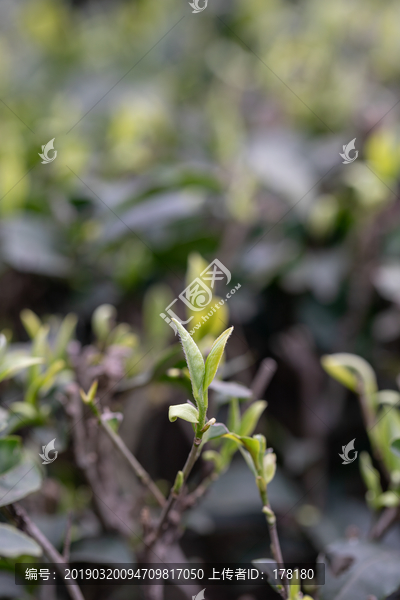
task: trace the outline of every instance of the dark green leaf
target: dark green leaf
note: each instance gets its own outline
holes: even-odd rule
[[[33,556],[37,557],[42,555],[42,549],[32,538],[10,525],[4,524],[0,524],[0,557],[9,558],[16,558],[23,555]]]
[[[21,499],[40,488],[42,480],[40,471],[34,462],[29,458],[24,458],[17,466],[0,476],[0,507],[5,506]]]
[[[0,475],[13,468],[20,462],[22,458],[21,445],[21,439],[16,436],[8,436],[0,439]]]

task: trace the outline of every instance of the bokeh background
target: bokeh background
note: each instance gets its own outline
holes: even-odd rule
[[[208,263],[217,257],[242,287],[229,301],[223,320],[236,328],[227,348],[226,376],[249,387],[262,360],[272,356],[279,366],[265,394],[269,406],[258,427],[278,455],[278,473],[269,494],[278,515],[283,554],[289,562],[314,560],[328,543],[348,535],[365,534],[372,523],[357,462],[343,466],[337,453],[354,437],[358,451],[369,447],[356,399],[322,373],[320,355],[335,352],[356,352],[368,360],[376,370],[381,387],[393,388],[400,369],[400,206],[397,194],[400,169],[399,105],[400,91],[400,5],[396,1],[358,0],[210,0],[205,11],[195,15],[184,0],[132,0],[109,2],[45,0],[2,0],[0,10],[0,330],[12,331],[15,343],[28,340],[20,320],[21,309],[30,308],[42,318],[78,314],[78,339],[85,344],[92,340],[91,317],[97,306],[108,302],[117,308],[118,319],[131,324],[137,337],[137,357],[148,352],[133,374],[140,375],[175,338],[172,330],[157,316],[190,280],[190,268],[200,256]],[[219,561],[249,560],[269,554],[267,534],[252,476],[239,456],[228,473],[188,516],[182,547],[187,556]],[[56,546],[61,542],[68,510],[81,511],[74,533],[75,561],[99,562],[131,560],[135,549],[117,535],[105,535],[91,517],[89,490],[74,471],[67,435],[56,431],[65,449],[48,471],[43,489],[30,500],[36,519]],[[170,483],[191,445],[186,428],[167,422],[167,403],[180,401],[182,392],[161,382],[127,390],[120,398],[125,418],[121,434],[154,478]],[[2,566],[0,598],[26,598],[11,583],[7,563]],[[133,590],[88,590],[88,597],[120,600],[133,594]],[[344,166],[338,152],[355,137],[359,155],[353,163]],[[53,137],[57,158],[50,164],[41,165],[38,151]],[[399,529],[392,529],[386,543],[400,547]]]

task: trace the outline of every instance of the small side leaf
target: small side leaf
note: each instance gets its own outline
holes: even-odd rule
[[[359,356],[348,353],[336,353],[338,354],[327,355],[322,357],[321,362],[324,369],[335,379],[354,392],[358,392],[358,385],[360,381],[364,388],[366,394],[375,394],[377,390],[376,378],[373,370],[369,363]]]
[[[187,404],[174,405],[169,407],[169,420],[172,422],[176,421],[178,417],[179,418],[192,423],[198,423],[199,417],[199,411],[195,407],[190,404],[186,403]]]
[[[205,366],[205,373],[204,382],[203,386],[205,391],[207,389],[213,380],[216,374],[228,339],[233,331],[233,326],[222,333],[215,341],[207,358]]]

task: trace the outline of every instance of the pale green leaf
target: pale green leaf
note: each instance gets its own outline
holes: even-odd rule
[[[34,540],[29,536],[10,525],[6,524],[0,524],[0,558],[16,558],[23,555],[38,557],[42,555],[42,550],[35,540]]]
[[[4,380],[11,377],[20,371],[25,369],[34,365],[42,364],[44,361],[44,359],[14,354],[8,354],[5,359],[0,366],[0,381]]]
[[[213,380],[216,374],[228,339],[233,331],[233,326],[222,333],[215,341],[211,349],[206,361],[205,366],[205,373],[204,382],[203,386],[205,391],[207,389]]]
[[[169,420],[172,422],[176,421],[178,417],[179,418],[192,423],[198,423],[199,417],[199,411],[195,407],[190,404],[186,403],[187,404],[173,405],[169,407]]]
[[[176,319],[172,319],[178,330],[181,340],[186,360],[190,375],[194,397],[198,405],[199,409],[203,407],[203,384],[205,373],[205,367],[202,355],[198,347],[190,335],[181,324]]]

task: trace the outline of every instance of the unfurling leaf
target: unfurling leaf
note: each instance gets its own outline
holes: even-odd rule
[[[190,404],[186,403],[187,404],[173,405],[169,407],[169,420],[172,422],[176,421],[178,417],[179,418],[192,423],[198,423],[199,417],[199,411],[195,407]]]
[[[217,372],[220,362],[222,358],[226,343],[233,330],[233,326],[222,333],[215,341],[207,358],[205,366],[205,373],[204,382],[203,386],[205,391],[207,389],[213,380]]]
[[[203,385],[205,373],[205,367],[202,355],[198,347],[192,338],[179,321],[172,319],[178,330],[181,340],[187,364],[189,371],[192,384],[193,394],[199,409],[201,410],[204,408],[203,391]]]

